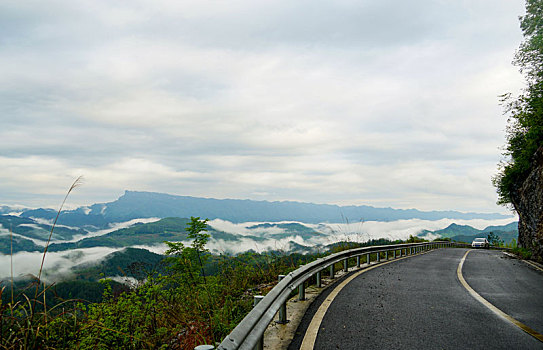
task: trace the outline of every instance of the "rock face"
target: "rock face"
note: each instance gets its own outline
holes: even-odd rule
[[[543,146],[539,148],[534,157],[534,162],[531,172],[519,190],[513,195],[513,204],[519,216],[519,222],[518,226],[519,234],[519,246],[531,250],[533,259],[543,262]]]

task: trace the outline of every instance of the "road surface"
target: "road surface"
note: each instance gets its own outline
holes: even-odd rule
[[[498,315],[470,294],[457,275],[458,266],[468,250],[450,248],[435,250],[419,256],[410,257],[381,266],[361,274],[345,285],[333,300],[315,330],[308,327],[322,302],[333,289],[329,289],[318,298],[306,314],[289,349],[299,349],[303,343],[308,349],[330,350],[335,349],[536,349],[543,349],[543,342],[537,339]],[[543,272],[515,259],[510,258],[498,251],[482,250],[471,250],[466,257],[461,270],[463,278],[472,289],[491,304],[541,335],[543,331]],[[312,332],[316,335],[316,340],[308,346],[303,337]]]

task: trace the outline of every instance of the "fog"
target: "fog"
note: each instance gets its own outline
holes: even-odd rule
[[[36,245],[45,246],[46,242],[46,241],[22,235],[12,232],[11,232],[7,229],[3,228],[0,224],[0,236],[10,236],[10,234],[14,236],[12,237],[18,237],[29,240],[36,244]],[[0,255],[1,257],[1,253]]]
[[[264,227],[254,228],[250,228],[250,227],[266,223],[273,224],[292,223],[292,221],[274,222],[256,222],[234,223],[225,220],[219,219],[209,220],[208,224],[212,227],[217,230],[240,235],[256,235],[265,233],[270,234],[277,234],[285,232],[285,230],[281,228],[277,227],[266,228]]]
[[[483,229],[489,226],[508,224],[517,220],[509,218],[496,220],[485,220],[481,219],[467,220],[446,219],[431,221],[418,219],[400,220],[388,222],[364,221],[344,223],[334,223],[306,224],[292,221],[278,222],[251,222],[235,224],[222,220],[212,220],[208,224],[218,230],[234,234],[258,236],[263,233],[270,235],[277,233],[285,233],[286,230],[274,227],[267,229],[260,228],[256,229],[250,229],[251,226],[266,223],[270,224],[291,223],[298,223],[326,235],[305,239],[295,233],[291,236],[279,239],[266,239],[262,241],[256,241],[248,237],[241,237],[235,242],[220,240],[211,240],[207,246],[213,253],[224,253],[235,254],[250,250],[261,252],[269,250],[281,250],[286,251],[291,250],[291,242],[308,247],[314,247],[320,245],[327,245],[341,241],[358,242],[363,242],[373,239],[385,238],[390,240],[407,239],[411,235],[417,235],[424,230],[431,231],[439,230],[447,227],[453,223],[460,225],[468,225],[478,229]],[[429,234],[427,238],[432,239],[437,236]]]
[[[397,239],[405,239],[412,235],[416,235],[420,233],[424,230],[433,231],[443,229],[454,223],[461,225],[468,225],[478,229],[483,229],[489,226],[500,225],[505,225],[517,220],[515,219],[508,218],[496,220],[487,220],[479,219],[469,220],[443,219],[435,221],[422,220],[418,219],[400,220],[388,222],[382,222],[372,221],[349,223],[327,224],[312,225],[306,224],[306,226],[311,227],[318,231],[322,232],[326,230],[333,236],[340,240],[347,238],[365,241],[369,239],[386,238],[394,240]]]
[[[43,280],[51,282],[63,277],[69,277],[73,266],[85,263],[101,261],[105,256],[121,249],[117,248],[96,247],[94,248],[76,249],[62,252],[47,252],[44,264]],[[9,255],[0,254],[0,279],[6,279],[10,277],[11,266],[13,266],[13,274],[14,278],[19,278],[28,275],[38,276],[43,253],[38,252],[21,252],[13,254],[12,261]]]
[[[104,229],[90,232],[86,234],[78,235],[74,235],[73,239],[62,241],[65,242],[76,242],[86,238],[92,237],[101,236],[114,231],[130,227],[138,223],[150,223],[155,222],[160,220],[160,218],[140,218],[134,219],[129,221],[116,223],[111,223],[107,229]]]
[[[54,222],[54,219],[50,219],[50,220],[43,218],[36,217],[30,216],[29,218],[38,223],[39,224],[52,226]],[[73,230],[77,230],[80,228],[59,224],[58,223],[54,226],[57,227],[61,227]],[[26,224],[21,224],[21,226],[25,225]]]
[[[280,224],[276,222],[251,222],[235,224],[227,221],[217,219],[208,222],[214,229],[237,235],[237,241],[227,241],[211,237],[207,245],[208,249],[215,254],[235,254],[251,250],[257,252],[272,250],[288,252],[294,249],[293,243],[313,249],[319,250],[323,246],[340,241],[363,242],[370,239],[387,238],[392,240],[399,239],[405,239],[412,235],[416,235],[425,230],[433,231],[445,228],[453,223],[460,225],[467,225],[480,229],[493,225],[504,225],[516,220],[513,219],[487,220],[460,220],[444,219],[436,221],[429,221],[416,219],[385,222],[377,222],[373,221],[344,223],[300,224],[324,234],[305,239],[298,233],[294,232],[287,237],[282,236],[289,231],[278,227],[265,228],[250,228],[259,224]],[[70,275],[72,266],[92,262],[98,263],[109,254],[125,248],[114,248],[96,247],[59,252],[48,252],[45,260],[44,271],[44,280],[53,281]],[[38,275],[42,253],[36,252],[21,252],[13,255],[13,265],[9,255],[0,255],[0,280],[9,278],[11,265],[15,277],[19,277],[29,274]],[[103,235],[116,229],[128,227],[138,222],[151,222],[159,219],[138,219],[127,222],[118,223],[107,229],[94,232],[84,237]],[[168,249],[164,243],[150,246],[144,245],[136,245],[132,247],[146,249],[155,253],[162,254]],[[0,236],[10,232],[0,229]],[[283,234],[278,240],[272,237],[278,234]],[[190,241],[184,241],[184,245],[190,245]],[[251,236],[261,238],[255,241]],[[83,238],[79,237],[69,241],[73,241]]]

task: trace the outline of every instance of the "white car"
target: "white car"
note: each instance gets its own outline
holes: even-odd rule
[[[485,238],[475,238],[472,243],[472,247],[475,248],[488,248],[490,244],[489,245],[489,241]]]

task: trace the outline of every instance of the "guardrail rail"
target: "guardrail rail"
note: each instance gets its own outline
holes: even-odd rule
[[[413,243],[356,248],[340,252],[321,258],[302,266],[286,275],[280,275],[278,284],[264,296],[255,296],[255,306],[247,315],[218,346],[217,350],[263,350],[263,336],[266,329],[277,313],[279,313],[277,323],[286,323],[286,303],[293,291],[298,288],[299,300],[305,300],[305,286],[304,282],[315,275],[317,287],[321,287],[322,272],[328,269],[331,279],[335,274],[335,264],[343,261],[344,272],[348,272],[349,259],[356,258],[356,268],[362,268],[361,261],[365,255],[366,261],[364,267],[380,262],[383,252],[386,260],[389,260],[389,253],[392,253],[392,259],[408,255],[414,255],[434,249],[450,247],[456,244],[446,241]],[[194,350],[211,350],[215,348],[211,345],[199,345]],[[374,263],[371,262],[371,258],[374,253],[376,258]]]

